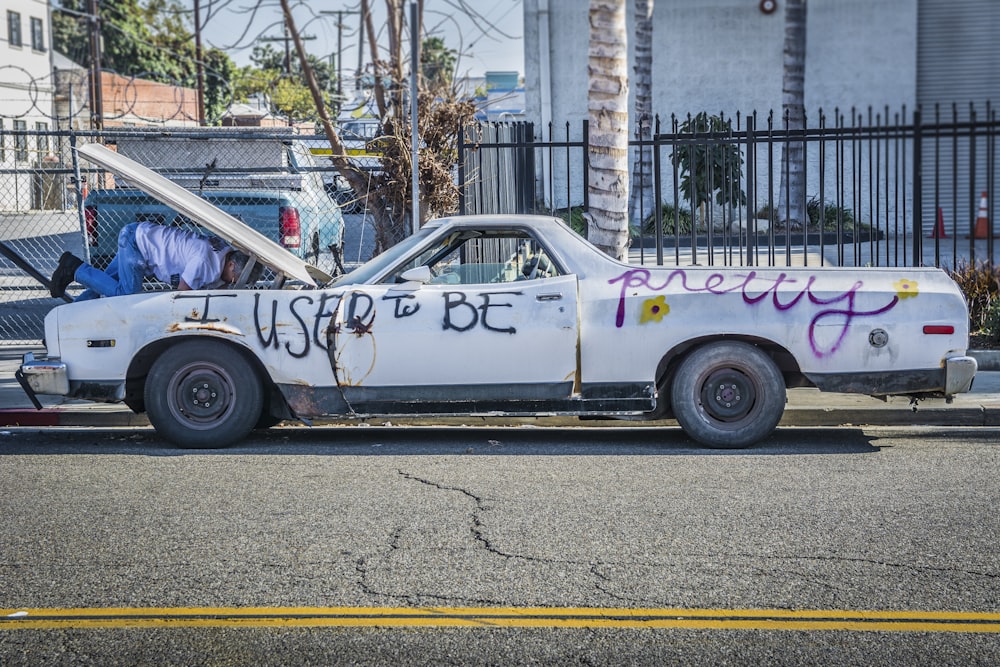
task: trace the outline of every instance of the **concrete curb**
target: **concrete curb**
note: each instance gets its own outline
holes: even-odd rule
[[[1000,350],[969,350],[967,354],[972,357],[977,361],[979,371],[995,371],[1000,370]]]
[[[144,415],[138,415],[124,408],[116,410],[89,410],[85,408],[45,408],[38,410],[29,408],[25,409],[0,409],[0,426],[11,427],[32,427],[36,426],[47,427],[57,426],[74,427],[136,427],[149,426],[148,418]]]
[[[914,411],[905,407],[787,407],[779,425],[807,427],[868,426],[1000,426],[1000,403],[989,405],[958,407],[921,407]],[[676,419],[649,421],[611,420],[583,420],[572,417],[551,417],[510,419],[486,417],[430,418],[393,418],[351,420],[341,419],[312,419],[312,425],[317,427],[360,426],[460,427],[465,426],[518,427],[528,425],[543,427],[676,427]],[[135,414],[126,409],[94,411],[85,409],[58,408],[0,410],[0,427],[62,427],[133,428],[150,427],[146,414]],[[302,426],[300,422],[288,421],[287,426]]]

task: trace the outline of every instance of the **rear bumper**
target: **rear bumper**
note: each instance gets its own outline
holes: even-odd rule
[[[978,369],[978,363],[975,358],[967,356],[947,358],[945,365],[945,395],[949,396],[970,391],[975,376]]]
[[[924,369],[854,373],[806,374],[808,378],[815,386],[823,391],[864,394],[874,396],[905,395],[931,397],[947,397],[970,391],[978,366],[976,359],[969,356],[957,356],[944,359],[940,367],[932,369]]]

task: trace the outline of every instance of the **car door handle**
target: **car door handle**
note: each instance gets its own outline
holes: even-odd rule
[[[540,302],[545,301],[553,301],[562,299],[562,293],[548,293],[544,294],[538,294],[535,299]]]

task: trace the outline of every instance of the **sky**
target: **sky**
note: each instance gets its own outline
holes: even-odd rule
[[[443,37],[447,47],[460,53],[458,75],[482,76],[488,71],[516,71],[523,75],[523,10],[521,0],[425,0],[424,21],[426,34]],[[204,44],[225,50],[238,65],[249,64],[253,46],[265,40],[280,52],[285,48],[279,0],[200,0]],[[303,40],[306,50],[317,57],[328,58],[338,50],[337,10],[343,12],[341,50],[345,77],[358,66],[358,48],[359,0],[314,0],[307,2],[291,0],[294,21],[301,35],[314,38]],[[370,0],[377,31],[384,25],[384,0]],[[410,2],[405,2],[405,13],[408,18]],[[365,61],[370,52],[365,44]],[[193,0],[186,0],[185,4],[193,5]]]

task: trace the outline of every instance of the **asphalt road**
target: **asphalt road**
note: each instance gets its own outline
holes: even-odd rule
[[[786,428],[751,450],[715,451],[696,448],[677,429],[357,428],[339,429],[277,428],[236,448],[200,453],[167,448],[148,430],[4,429],[0,439],[0,665],[601,664],[821,664],[994,665],[1000,662],[1000,524],[996,510],[1000,472],[1000,430],[985,428]]]

